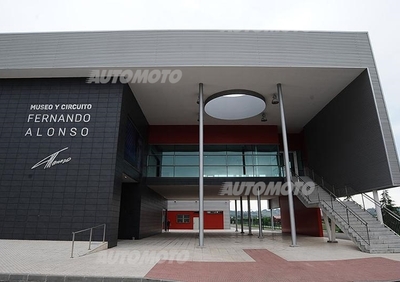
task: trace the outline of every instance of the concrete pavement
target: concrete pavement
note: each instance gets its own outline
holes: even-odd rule
[[[279,232],[266,232],[261,240],[255,231],[253,236],[244,235],[231,231],[205,231],[205,248],[198,248],[197,232],[188,231],[171,231],[140,240],[128,241],[120,241],[116,247],[87,255],[70,258],[71,242],[41,241],[0,240],[0,281],[10,280],[10,274],[23,276],[14,281],[142,281],[143,279],[185,281],[221,281],[244,281],[236,280],[238,271],[251,274],[252,268],[255,274],[253,281],[279,281],[277,280],[268,280],[279,268],[282,276],[289,275],[291,269],[295,270],[307,265],[308,271],[295,271],[295,274],[312,272],[316,275],[322,275],[332,270],[340,275],[342,266],[353,265],[355,274],[364,265],[376,272],[379,277],[370,277],[376,280],[390,281],[396,278],[400,280],[400,254],[369,254],[360,252],[351,241],[338,239],[338,244],[326,244],[326,238],[298,236],[298,247],[290,247],[290,237]],[[78,242],[76,254],[86,253],[87,243]],[[394,272],[386,270],[386,265],[395,266]],[[360,274],[360,281],[368,281]],[[324,280],[318,277],[322,281],[344,281],[342,280]],[[203,276],[204,272],[215,277]],[[279,265],[287,265],[283,270]],[[333,267],[325,269],[329,264]],[[325,271],[316,271],[321,268]],[[375,261],[376,265],[371,266]]]

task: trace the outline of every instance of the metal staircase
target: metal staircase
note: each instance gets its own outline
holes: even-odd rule
[[[400,236],[394,231],[386,225],[381,223],[372,215],[361,206],[349,197],[343,201],[336,197],[332,191],[335,191],[334,187],[323,181],[323,179],[318,177],[313,173],[307,173],[312,177],[306,176],[299,176],[293,177],[293,181],[299,181],[307,184],[305,189],[299,189],[297,196],[302,203],[307,207],[319,207],[325,215],[345,233],[358,247],[361,251],[371,253],[400,253]],[[396,222],[400,224],[400,218],[393,214],[391,217],[394,217]],[[365,197],[370,197],[364,194]]]

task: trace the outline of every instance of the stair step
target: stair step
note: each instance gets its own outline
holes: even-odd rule
[[[379,222],[376,217],[375,217],[365,210],[357,203],[351,200],[342,202],[338,199],[334,198],[327,192],[317,185],[316,186],[317,188],[311,194],[307,196],[299,194],[298,197],[303,204],[308,207],[314,207],[318,206],[325,212],[326,212],[336,220],[336,224],[341,228],[358,247],[361,251],[371,253],[400,253],[400,237],[384,225]],[[302,181],[312,181],[310,178],[306,177]]]
[[[371,247],[373,248],[370,248],[369,252],[374,254],[385,253],[400,253],[400,248],[377,248]]]

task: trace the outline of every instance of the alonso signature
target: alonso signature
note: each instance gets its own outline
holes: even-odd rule
[[[56,158],[60,152],[64,151],[68,149],[68,147],[66,147],[48,156],[37,163],[33,166],[32,165],[31,169],[34,169],[40,166],[44,165],[44,169],[50,168],[54,166],[59,164],[63,164],[67,163],[71,161],[71,157],[70,157],[63,159],[56,160]]]

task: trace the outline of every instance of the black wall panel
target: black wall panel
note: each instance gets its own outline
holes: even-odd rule
[[[124,183],[122,186],[122,193],[120,210],[119,227],[118,239],[128,239],[130,240],[134,238],[137,239],[139,238],[140,217],[141,203],[141,195],[140,184],[136,183]]]
[[[167,200],[149,188],[146,184],[146,159],[148,151],[148,124],[146,119],[130,88],[126,85],[124,90],[121,115],[120,132],[118,148],[118,152],[117,171],[125,173],[139,183],[124,183],[122,187],[122,196],[119,223],[119,239],[139,239],[162,232],[162,210],[167,207]],[[142,161],[142,167],[137,169],[124,159],[124,151],[126,139],[125,137],[128,119],[134,124],[134,125],[143,142]]]
[[[71,240],[71,232],[106,223],[107,227],[106,239],[111,247],[116,245],[119,233],[122,238],[141,238],[161,232],[162,211],[167,204],[165,199],[146,186],[147,122],[128,85],[114,84],[87,84],[84,78],[51,79],[0,79],[0,239],[28,239]],[[141,168],[136,168],[124,160],[126,126],[128,119],[134,124],[143,141]],[[123,173],[136,180],[138,184],[124,183]],[[102,234],[100,229],[94,233],[94,240],[100,239]],[[78,236],[78,239],[88,239],[89,233]]]
[[[71,240],[71,232],[90,227],[99,224],[106,223],[108,228],[107,237],[111,245],[116,244],[119,211],[120,187],[116,181],[116,158],[118,133],[123,86],[118,84],[87,84],[83,78],[70,78],[66,79],[0,79],[0,238],[27,239]],[[75,108],[71,105],[86,105],[84,110]],[[45,163],[35,168],[32,167],[44,158]],[[53,160],[45,159],[60,150]],[[50,115],[57,116],[57,120],[50,120]],[[75,118],[65,121],[67,115]],[[80,115],[86,116],[86,121],[82,121]],[[39,107],[35,111],[35,105],[48,105]]]
[[[369,191],[393,186],[389,166],[389,162],[385,149],[383,137],[367,69],[362,74],[351,83],[310,121],[304,128],[309,166],[314,169],[316,173],[323,177],[326,181],[335,186],[336,192],[341,195],[345,195],[345,185],[359,192]]]

